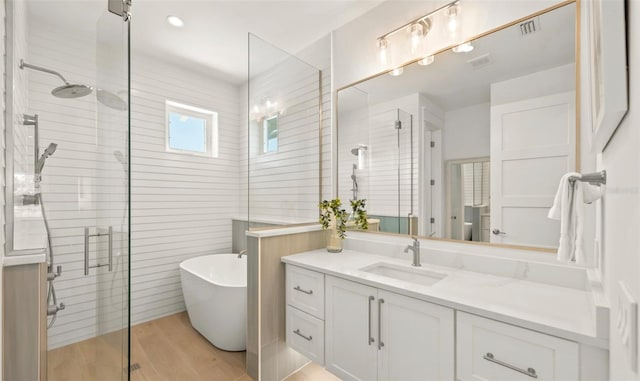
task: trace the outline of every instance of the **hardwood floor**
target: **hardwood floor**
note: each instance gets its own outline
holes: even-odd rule
[[[183,312],[131,327],[131,365],[138,364],[140,368],[131,372],[131,381],[253,381],[245,372],[245,352],[228,352],[218,349],[192,328],[187,313]],[[122,331],[87,340],[52,350],[48,352],[48,381],[112,381],[121,379],[119,372],[126,364],[126,359],[121,358]],[[322,367],[311,364],[288,377],[286,381],[335,381],[339,379],[325,371]],[[95,363],[96,355],[107,360],[100,369],[96,369]]]

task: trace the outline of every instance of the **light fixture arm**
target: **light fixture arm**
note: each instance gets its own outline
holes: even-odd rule
[[[70,85],[70,83],[59,73],[53,70],[38,66],[26,63],[22,58],[20,62],[19,68],[23,70],[27,68],[43,72],[57,76],[66,84],[64,85]]]
[[[383,40],[398,32],[407,28],[414,24],[419,23],[424,25],[428,22],[424,20],[426,20],[431,16],[439,12],[452,6],[458,5],[461,0],[456,0],[444,5],[437,9],[427,14],[413,20],[385,34],[379,37],[378,36],[378,41]],[[427,24],[430,25],[430,22]]]

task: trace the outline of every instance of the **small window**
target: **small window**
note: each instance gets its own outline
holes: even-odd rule
[[[278,151],[278,114],[263,118],[262,127],[261,139],[262,141],[262,153],[269,153]]]
[[[217,113],[212,111],[199,108],[170,101],[166,101],[166,151],[173,152],[217,157],[218,153],[218,136]]]

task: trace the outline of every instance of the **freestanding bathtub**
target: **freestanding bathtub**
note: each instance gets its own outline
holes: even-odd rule
[[[228,351],[240,351],[245,350],[247,305],[246,304],[247,280],[247,266],[246,255],[239,259],[237,254],[217,254],[193,258],[180,263],[181,284],[187,310],[192,326],[214,345],[219,348]]]

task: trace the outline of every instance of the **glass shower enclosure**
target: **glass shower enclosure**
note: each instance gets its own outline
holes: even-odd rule
[[[7,0],[7,88],[14,90],[7,92],[7,222],[6,241],[7,255],[23,255],[26,251],[44,249],[46,256],[46,277],[47,319],[46,340],[41,344],[47,351],[40,364],[47,363],[47,380],[126,380],[129,376],[129,285],[130,243],[129,239],[130,197],[129,181],[129,15],[122,2],[101,1],[83,4],[63,1]],[[55,15],[78,15],[81,10],[83,16],[71,22]]]

